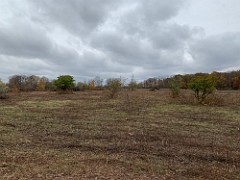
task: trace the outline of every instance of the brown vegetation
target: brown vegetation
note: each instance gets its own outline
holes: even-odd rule
[[[146,80],[142,83],[142,87],[147,88],[172,88],[173,84],[172,83],[177,80],[176,79],[180,80],[180,88],[183,89],[187,89],[188,87],[188,85],[194,77],[209,76],[209,75],[215,77],[217,81],[216,82],[216,88],[219,90],[232,90],[232,89],[236,90],[240,89],[240,70],[236,71],[226,72],[219,72],[213,71],[213,72],[209,74],[207,73],[203,73],[187,74],[183,75],[179,74],[169,78],[165,78],[161,79],[157,78],[150,78]]]
[[[219,91],[207,101],[209,105],[201,106],[194,102],[193,94],[189,91],[181,91],[178,97],[173,99],[169,90],[153,91],[140,90],[132,91],[123,90],[116,99],[105,98],[104,91],[94,91],[76,92],[72,94],[59,94],[52,92],[39,92],[11,94],[9,99],[0,101],[0,177],[4,179],[155,179],[240,179],[240,91]]]

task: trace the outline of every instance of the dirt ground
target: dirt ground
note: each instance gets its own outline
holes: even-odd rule
[[[145,90],[129,91],[123,90],[116,99],[108,99],[108,91],[97,91],[75,92],[71,94],[58,94],[54,92],[33,92],[17,94],[11,94],[9,99],[0,101],[0,179],[240,179],[240,91],[220,91],[210,98],[206,105],[199,105],[195,102],[192,94],[187,91],[183,91],[178,98],[173,99],[169,90],[149,91]]]

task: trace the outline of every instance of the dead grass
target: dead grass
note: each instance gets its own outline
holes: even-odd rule
[[[230,91],[224,92],[217,92],[218,96],[225,97],[220,105],[215,104],[200,106],[193,101],[188,91],[182,93],[179,98],[172,99],[168,90],[150,91],[139,90],[132,92],[123,91],[117,99],[107,99],[104,91],[89,91],[70,94],[44,93],[24,93],[16,95],[11,94],[8,100],[0,101],[0,179],[135,179],[240,179],[240,100],[239,92]]]

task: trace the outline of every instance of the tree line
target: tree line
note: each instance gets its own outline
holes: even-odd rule
[[[183,75],[179,74],[171,77],[165,78],[150,78],[141,82],[137,82],[133,77],[127,84],[122,78],[110,78],[104,81],[105,80],[98,76],[86,82],[75,82],[74,78],[70,75],[60,76],[56,79],[50,80],[46,77],[41,77],[34,75],[27,76],[25,75],[14,75],[10,77],[8,82],[5,84],[1,81],[0,86],[5,86],[5,88],[12,92],[18,92],[41,91],[54,91],[58,89],[62,82],[59,82],[59,77],[70,77],[71,85],[71,90],[77,91],[84,90],[93,90],[95,89],[100,90],[106,88],[113,83],[114,80],[120,82],[115,84],[121,84],[122,87],[128,87],[133,90],[134,89],[141,88],[152,89],[171,88],[176,85],[180,89],[189,89],[189,84],[194,77],[198,77],[211,76],[216,79],[215,85],[216,89],[221,90],[240,90],[240,70],[237,71],[225,72],[217,72],[215,71],[211,73],[205,73],[187,74]],[[63,89],[67,89],[63,84]]]
[[[91,80],[87,82],[81,82],[75,83],[74,77],[70,75],[64,75],[57,77],[57,79],[51,81],[45,77],[41,77],[34,75],[29,76],[23,75],[15,75],[9,78],[9,82],[5,84],[0,80],[0,99],[6,99],[9,91],[13,92],[30,91],[44,91],[48,90],[53,91],[63,92],[63,93],[83,90],[96,90],[109,89],[109,98],[114,98],[123,88],[127,88],[130,90],[134,90],[138,88],[150,88],[150,90],[154,90],[162,88],[167,88],[171,89],[172,94],[173,98],[178,97],[179,95],[180,89],[190,89],[193,91],[198,102],[203,104],[207,96],[213,93],[216,89],[227,90],[232,89],[236,90],[240,89],[240,71],[224,72],[223,73],[215,71],[209,74],[207,73],[201,73],[181,75],[180,74],[167,78],[163,79],[151,78],[145,81],[138,83],[133,78],[126,84],[124,79],[120,78],[115,78],[107,79],[104,84],[102,79],[98,76]]]
[[[110,78],[104,81],[105,80],[97,76],[95,78],[88,81],[81,82],[77,82],[75,81],[73,76],[69,75],[63,75],[56,78],[58,79],[51,80],[46,77],[42,77],[34,75],[26,76],[28,75],[14,75],[10,77],[9,76],[9,80],[7,83],[3,83],[0,79],[0,89],[6,89],[10,92],[20,92],[41,91],[45,91],[70,90],[74,91],[95,90],[101,90],[105,88],[114,81],[118,81],[121,82],[121,86],[125,86],[123,84],[123,79],[119,78]],[[132,81],[132,87],[135,81]]]
[[[240,70],[236,70],[238,71],[224,72],[218,72],[214,71],[211,73],[200,73],[190,74],[180,75],[182,74],[175,75],[171,77],[165,78],[150,78],[142,82],[142,87],[145,88],[155,89],[166,88],[170,88],[171,86],[172,81],[178,79],[180,86],[181,89],[188,89],[188,85],[194,77],[201,76],[212,76],[216,78],[216,89],[221,90],[239,90],[240,88]]]

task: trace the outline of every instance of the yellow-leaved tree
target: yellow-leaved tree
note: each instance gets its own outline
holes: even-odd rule
[[[89,84],[89,88],[90,90],[94,90],[95,88],[95,84],[94,80],[90,80]]]
[[[190,82],[188,86],[189,88],[190,89],[194,91],[196,99],[198,100],[198,102],[202,104],[206,98],[208,96],[214,92],[216,88],[216,84],[217,80],[215,76],[211,75],[205,75],[201,76],[197,76],[193,78]]]

